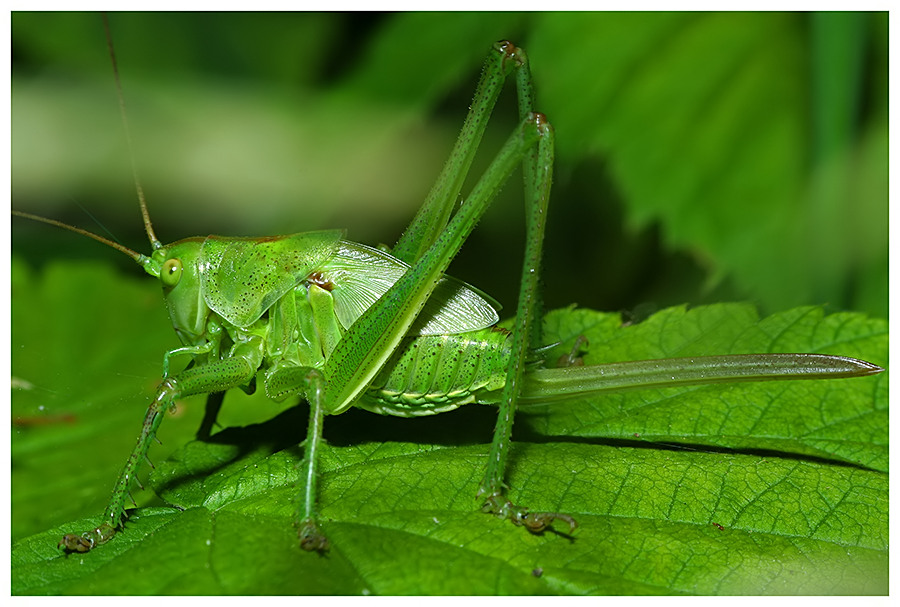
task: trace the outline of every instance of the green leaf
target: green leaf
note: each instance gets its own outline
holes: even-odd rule
[[[628,202],[631,226],[662,221],[665,243],[710,257],[718,272],[731,274],[740,286],[776,310],[806,302],[846,302],[847,276],[856,274],[855,266],[872,264],[886,270],[887,162],[886,95],[875,84],[887,72],[880,58],[869,65],[876,74],[870,99],[862,80],[866,64],[861,59],[869,43],[879,48],[886,22],[883,14],[697,13],[548,14],[528,42],[542,101],[556,128],[562,158],[603,154],[617,193]],[[887,293],[882,282],[880,299],[867,304],[884,313]],[[851,122],[838,139],[829,131]],[[874,144],[884,155],[875,156],[867,149]]]
[[[14,500],[11,529],[13,541],[54,525],[102,511],[112,489],[111,480],[116,477],[137,437],[143,415],[160,381],[163,353],[179,345],[168,318],[158,286],[135,267],[135,276],[128,276],[100,263],[53,263],[37,273],[15,258],[12,264],[11,333],[13,390],[11,408],[13,426],[11,450],[12,465],[11,484]],[[203,398],[184,399],[158,434],[162,444],[154,447],[150,456],[154,462],[163,459],[195,434],[203,414]],[[277,413],[283,408],[259,396],[250,407],[265,416]],[[133,498],[141,505],[155,502],[153,492],[133,490]],[[223,417],[224,423],[242,423],[246,418],[230,418],[241,409]]]
[[[723,386],[695,386],[636,392],[625,392],[597,400],[546,407],[532,424],[542,434],[599,437],[637,438],[643,441],[693,443],[741,450],[768,451],[846,462],[887,473],[888,447],[887,374],[869,381],[863,391],[855,380],[772,382]],[[547,316],[545,339],[563,343],[554,352],[561,355],[580,334],[592,343],[584,364],[717,354],[816,352],[862,358],[881,365],[887,365],[887,322],[849,313],[826,316],[820,307],[797,308],[759,320],[754,307],[742,303],[686,309],[682,307],[663,310],[640,324],[623,327],[619,315],[582,310],[555,311]]]
[[[633,391],[591,402],[532,409],[520,415],[507,479],[512,499],[535,509],[571,513],[580,523],[572,538],[550,532],[538,536],[481,512],[475,499],[493,426],[493,408],[469,407],[444,415],[415,419],[384,418],[356,410],[327,420],[319,511],[332,548],[325,558],[299,550],[293,521],[301,488],[298,471],[307,413],[304,406],[282,409],[265,399],[229,392],[220,419],[225,427],[207,442],[189,441],[198,420],[167,419],[161,430],[165,447],[153,446],[152,487],[170,507],[141,507],[132,511],[124,532],[89,554],[64,556],[55,546],[62,534],[96,526],[105,496],[136,435],[148,395],[138,397],[129,377],[137,364],[158,373],[161,345],[140,307],[159,297],[153,287],[95,265],[58,264],[38,277],[18,263],[13,265],[14,374],[46,390],[14,391],[13,413],[62,389],[73,407],[86,398],[98,404],[78,414],[77,423],[20,426],[13,436],[13,521],[29,518],[29,512],[53,512],[88,490],[97,498],[52,520],[21,526],[12,551],[12,592],[16,594],[862,594],[887,592],[888,514],[886,375],[850,380],[746,384],[686,390]],[[661,355],[814,349],[855,355],[883,364],[886,357],[886,323],[851,314],[825,316],[818,308],[791,310],[759,321],[746,304],[663,310],[642,323],[623,326],[618,316],[570,308],[547,315],[548,338],[565,341],[556,352],[566,352],[577,333],[592,339],[587,363]],[[61,359],[41,362],[48,349],[22,347],[27,343],[51,343]],[[103,380],[90,378],[93,356],[106,357]],[[55,324],[42,312],[55,306],[70,316]],[[148,349],[149,363],[118,355]],[[92,463],[57,469],[90,456],[111,464]],[[201,409],[202,399],[188,399],[186,410]],[[178,448],[167,461],[161,460],[164,447]],[[820,436],[831,429],[832,447]]]

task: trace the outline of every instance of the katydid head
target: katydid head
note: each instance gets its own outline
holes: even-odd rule
[[[173,327],[183,343],[193,346],[203,341],[209,309],[202,295],[199,267],[203,238],[194,237],[182,240],[156,249],[151,256],[149,262],[143,265],[146,272],[158,278],[161,284]]]
[[[175,331],[185,344],[193,344],[200,340],[205,330],[206,319],[209,309],[202,300],[198,268],[203,238],[189,238],[167,245],[162,245],[151,235],[151,243],[154,249],[153,253],[149,256],[135,251],[118,243],[93,233],[53,219],[13,210],[13,215],[59,227],[91,238],[129,256],[140,265],[146,272],[160,281]],[[144,221],[149,224],[149,218]]]

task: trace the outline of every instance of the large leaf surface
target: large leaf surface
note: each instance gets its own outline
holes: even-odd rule
[[[118,349],[159,361],[155,331],[148,331],[146,304],[156,289],[94,266],[60,265],[37,277],[14,265],[14,374],[43,389],[15,392],[14,416],[45,395],[72,388],[67,410],[77,411],[77,423],[20,426],[13,436],[13,519],[18,538],[13,547],[13,592],[17,594],[94,593],[298,593],[451,594],[536,593],[721,594],[744,593],[885,593],[887,589],[887,376],[848,380],[758,384],[630,392],[589,402],[535,408],[519,416],[508,477],[511,498],[536,509],[568,512],[580,522],[572,538],[548,532],[538,537],[479,511],[475,495],[487,453],[493,413],[490,407],[468,407],[449,414],[414,420],[383,418],[356,411],[327,420],[319,510],[332,547],[325,558],[299,550],[292,521],[300,488],[297,469],[306,419],[304,406],[285,410],[261,398],[229,393],[220,418],[225,427],[208,442],[188,441],[197,420],[168,419],[163,426],[164,447],[178,449],[170,459],[159,462],[161,446],[150,451],[157,465],[150,482],[170,507],[142,507],[133,511],[125,532],[90,554],[64,556],[55,546],[61,534],[94,526],[106,495],[137,431],[147,397],[126,380],[154,365],[116,356]],[[851,314],[825,316],[817,309],[795,309],[759,321],[750,307],[741,305],[666,310],[641,323],[624,327],[617,316],[580,310],[559,310],[547,316],[547,338],[563,342],[552,356],[566,351],[577,333],[592,340],[586,362],[738,351],[835,351],[886,364],[886,323]],[[30,315],[66,300],[78,322],[48,326]],[[96,461],[58,471],[46,452],[74,462],[89,452]],[[49,342],[62,358],[41,363],[42,352],[21,345]],[[28,524],[29,512],[52,512],[65,505],[63,515]],[[106,357],[102,381],[90,376],[95,356]],[[71,294],[108,293],[106,304]],[[36,415],[52,416],[57,406],[52,398]],[[202,400],[187,400],[187,411],[201,408]],[[79,352],[74,365],[64,353]],[[72,514],[73,498],[82,514]]]

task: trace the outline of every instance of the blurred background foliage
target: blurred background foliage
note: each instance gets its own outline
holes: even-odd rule
[[[109,15],[138,166],[158,234],[164,242],[199,234],[264,235],[342,226],[353,241],[393,244],[435,178],[465,115],[487,48],[504,37],[528,50],[537,89],[537,107],[548,115],[557,132],[557,162],[545,263],[548,308],[574,303],[598,309],[630,311],[637,318],[669,304],[746,299],[770,311],[811,302],[887,316],[887,15],[883,13],[291,13],[116,13]],[[91,215],[127,246],[146,251],[101,20],[96,13],[15,13],[12,17],[12,206],[99,231]],[[521,185],[516,181],[508,186],[451,267],[454,274],[493,294],[512,311],[522,247]],[[125,268],[130,261],[82,238],[16,219],[13,245],[35,267],[55,258],[114,258]],[[479,158],[482,168],[515,125],[514,95],[502,99]]]

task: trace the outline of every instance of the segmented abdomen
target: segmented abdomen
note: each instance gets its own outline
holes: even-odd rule
[[[476,402],[493,402],[486,394],[503,388],[509,355],[509,333],[503,329],[492,328],[460,334],[423,336],[406,339],[356,405],[378,413],[408,417],[444,412],[465,404]]]

